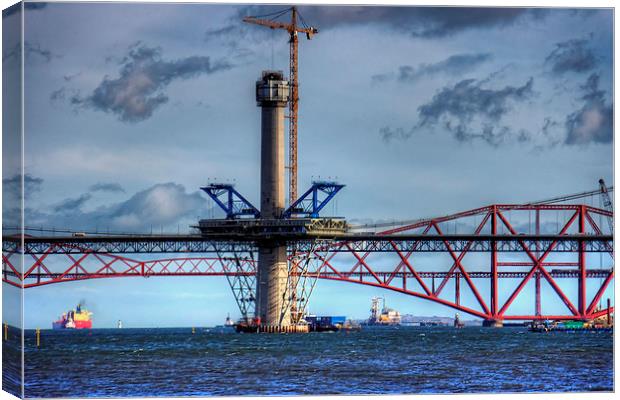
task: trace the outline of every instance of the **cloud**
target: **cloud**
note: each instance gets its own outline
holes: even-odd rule
[[[542,151],[551,148],[555,147],[563,142],[564,142],[565,131],[563,125],[558,121],[552,117],[549,116],[544,118],[542,126],[539,132],[542,134],[541,137],[547,143],[544,146],[540,144],[536,145],[534,149],[536,151]]]
[[[24,4],[24,8],[27,10],[41,10],[47,7],[48,3],[44,2],[25,2]]]
[[[390,73],[373,75],[371,79],[373,83],[382,83],[388,81],[394,77],[401,83],[411,83],[416,81],[420,78],[434,76],[439,74],[443,74],[455,76],[459,76],[472,70],[479,65],[491,59],[491,54],[487,53],[478,53],[474,54],[459,54],[451,56],[446,59],[436,63],[426,64],[421,64],[416,67],[405,65],[399,67],[397,74]]]
[[[130,229],[145,228],[151,224],[155,226],[177,223],[180,218],[190,216],[195,216],[206,206],[206,202],[199,192],[187,193],[183,185],[172,183],[158,184],[146,190],[139,192],[126,201],[110,208],[106,213],[109,217],[112,225],[117,227]]]
[[[38,56],[42,58],[47,62],[51,61],[53,57],[60,57],[54,54],[50,50],[42,48],[39,44],[33,44],[25,40],[24,44],[26,59],[34,55]]]
[[[213,39],[218,39],[229,36],[232,34],[237,34],[241,32],[237,28],[235,25],[228,25],[223,27],[207,30],[205,33],[205,41],[209,41]]]
[[[68,198],[50,206],[42,205],[32,209],[27,201],[24,211],[25,226],[79,230],[90,230],[108,228],[115,231],[147,233],[152,227],[176,230],[178,224],[186,224],[185,229],[196,220],[198,215],[206,215],[208,203],[198,191],[188,193],[183,185],[171,182],[156,184],[131,196],[128,199],[88,211],[82,209],[93,197],[92,192],[102,191],[125,192],[118,183],[98,183],[91,186],[89,191],[78,196]],[[3,219],[5,227],[18,226],[21,219],[20,197],[21,187],[21,175],[16,175],[10,178],[3,178]],[[27,200],[33,193],[43,190],[44,179],[26,174],[24,178],[25,190]]]
[[[421,129],[440,127],[453,134],[454,138],[461,142],[467,142],[476,139],[480,139],[493,146],[498,146],[511,136],[520,142],[528,141],[530,137],[529,133],[524,130],[513,131],[508,125],[501,125],[501,120],[511,109],[510,103],[526,101],[533,95],[533,77],[519,87],[509,86],[499,89],[489,89],[482,87],[488,80],[479,81],[472,79],[462,80],[453,86],[443,87],[429,102],[418,107],[419,122],[408,131],[401,128],[382,127],[379,134],[386,143],[394,139],[406,140]]]
[[[50,62],[54,58],[60,58],[61,56],[54,54],[50,50],[42,48],[39,44],[34,44],[28,41],[24,41],[24,52],[26,61],[32,60],[34,56],[35,57],[46,62]],[[8,51],[3,54],[3,62],[13,57],[17,58],[21,57],[21,51],[22,47],[20,42],[18,44]]]
[[[79,73],[71,74],[65,74],[63,77],[63,79],[67,82],[69,82],[78,77],[83,73],[81,72],[77,72]]]
[[[507,86],[502,89],[496,90],[483,88],[481,82],[471,79],[463,80],[452,87],[446,87],[436,94],[430,102],[419,107],[418,112],[421,118],[420,126],[436,123],[441,117],[454,117],[463,122],[470,121],[473,117],[480,116],[493,121],[497,121],[510,110],[509,100],[521,101],[530,97],[533,93],[533,78],[530,78],[526,83],[519,87]]]
[[[544,10],[537,9],[501,7],[497,8],[428,7],[381,7],[359,6],[299,6],[298,10],[308,24],[323,29],[329,29],[344,26],[361,26],[374,25],[410,34],[415,37],[428,38],[439,38],[449,36],[466,30],[486,28],[509,25],[526,16],[537,18],[544,14]],[[251,5],[239,7],[237,19],[247,16],[258,16],[284,10],[284,6],[273,6]]]
[[[212,61],[210,57],[204,56],[192,56],[172,61],[161,60],[161,49],[156,47],[148,47],[138,42],[129,48],[128,55],[121,59],[119,77],[112,79],[106,76],[96,89],[87,98],[76,95],[72,96],[71,103],[76,106],[85,107],[117,115],[122,122],[138,122],[148,119],[157,108],[168,101],[168,97],[163,90],[174,80],[194,78],[202,74],[212,74],[216,72],[230,69],[233,66],[226,61]]]
[[[266,29],[258,30],[248,24],[242,22],[236,16],[231,18],[225,26],[208,30],[205,33],[205,42],[217,42],[228,49],[231,56],[242,60],[252,56],[256,53],[255,46],[268,39],[273,31]]]
[[[47,7],[47,3],[41,2],[24,2],[23,5],[25,10],[32,11],[41,10]],[[21,2],[13,5],[3,10],[3,19],[18,12],[21,11]]]
[[[123,201],[100,207],[90,211],[83,211],[83,207],[92,197],[92,193],[85,193],[79,196],[66,199],[44,211],[46,207],[40,207],[36,209],[26,208],[25,213],[26,226],[39,226],[78,230],[108,229],[119,232],[149,232],[152,227],[176,230],[179,223],[188,225],[196,220],[197,216],[205,213],[207,202],[198,191],[188,193],[184,186],[176,183],[155,184],[149,188],[137,193]]]
[[[454,55],[440,62],[432,64],[422,64],[416,69],[409,68],[409,69],[400,68],[399,81],[404,82],[410,82],[424,76],[428,76],[443,73],[451,75],[459,75],[472,70],[474,68],[480,64],[488,61],[492,56],[488,53],[479,53],[475,54],[460,54]]]
[[[565,124],[567,132],[565,143],[568,145],[581,145],[593,142],[598,143],[611,143],[613,139],[613,104],[607,105],[605,98],[605,91],[599,90],[599,74],[593,73],[588,78],[586,82],[581,88],[584,94],[581,98],[584,102],[582,108],[574,112],[567,116]]]
[[[382,74],[376,74],[371,76],[371,82],[374,84],[378,84],[387,82],[393,78],[395,74],[391,73],[386,73]]]
[[[66,96],[66,88],[63,87],[53,91],[50,95],[50,101],[54,102],[63,101],[65,100]]]
[[[94,192],[98,191],[109,192],[120,192],[124,193],[125,191],[121,185],[117,183],[102,183],[100,182],[90,186],[89,191]]]
[[[585,39],[573,39],[563,42],[556,43],[553,51],[545,58],[545,64],[549,66],[554,73],[561,74],[569,72],[574,72],[578,73],[590,71],[596,67],[598,60],[590,46],[590,41]]]
[[[78,212],[85,203],[92,198],[92,195],[88,193],[85,193],[76,198],[69,198],[64,200],[57,205],[53,207],[54,212],[59,213],[74,213]]]
[[[6,198],[9,202],[18,202],[21,197],[22,181],[22,175],[15,175],[10,178],[3,178],[2,183],[3,196],[10,196]],[[24,188],[24,197],[27,199],[32,194],[41,190],[41,187],[43,183],[43,179],[26,174],[23,176]]]
[[[18,174],[10,178],[3,178],[2,183],[2,200],[3,204],[2,209],[3,227],[15,227],[21,225],[22,211],[22,176]],[[43,182],[43,179],[26,174],[23,177],[23,198],[26,208],[29,203],[28,201],[34,193],[41,191]]]
[[[322,31],[343,27],[372,26],[410,35],[414,37],[433,39],[450,36],[471,29],[481,29],[511,25],[520,19],[529,18],[539,18],[546,14],[546,10],[529,8],[471,8],[437,7],[396,7],[374,6],[297,6],[299,13],[306,25],[315,27]],[[230,17],[227,25],[205,31],[205,41],[217,40],[238,57],[246,57],[254,52],[246,47],[248,42],[255,44],[269,40],[273,31],[256,25],[240,22],[244,17],[253,16],[264,19],[288,23],[290,19],[290,13],[285,11],[290,8],[284,5],[247,5],[238,7],[236,14]],[[378,74],[373,81],[381,81],[382,77]]]

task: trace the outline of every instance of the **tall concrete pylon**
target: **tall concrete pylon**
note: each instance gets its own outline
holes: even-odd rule
[[[285,208],[285,148],[284,111],[290,96],[290,89],[289,82],[285,80],[282,72],[276,71],[264,71],[260,80],[256,82],[256,95],[257,105],[261,107],[261,192],[260,202],[261,219],[267,220],[280,218]],[[291,325],[290,311],[284,310],[288,272],[286,243],[279,242],[272,240],[264,240],[259,245],[257,280],[256,316],[261,319],[261,325],[286,327]]]

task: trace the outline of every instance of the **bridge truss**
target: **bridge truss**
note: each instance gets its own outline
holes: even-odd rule
[[[368,232],[329,238],[299,237],[285,239],[289,249],[289,267],[296,279],[318,279],[352,283],[390,290],[435,302],[486,320],[590,319],[607,313],[598,306],[614,279],[613,237],[602,221],[613,216],[609,211],[585,205],[536,205],[493,205],[443,217],[424,220],[382,232]],[[228,279],[242,314],[252,314],[254,305],[256,258],[256,241],[224,237],[170,236],[3,237],[3,282],[21,288],[30,288],[57,283],[91,279],[130,277],[199,276],[219,276]],[[533,296],[531,312],[513,311],[515,299]],[[563,309],[545,304],[552,311],[542,310],[542,293],[546,300],[554,296]],[[292,296],[307,304],[311,291]],[[165,258],[143,259],[145,253],[167,254]],[[179,257],[168,257],[169,253],[178,253]]]

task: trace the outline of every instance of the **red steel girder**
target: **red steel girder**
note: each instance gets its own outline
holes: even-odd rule
[[[557,249],[560,239],[539,241],[517,232],[502,210],[572,211],[569,222],[562,221],[563,227],[559,234],[564,236],[575,219],[580,219],[580,231],[584,238],[577,247],[571,247],[571,251],[608,251],[609,247],[593,248],[583,246],[593,237],[587,233],[587,224],[591,226],[596,235],[603,234],[589,213],[610,216],[606,211],[583,205],[547,205],[543,206],[495,205],[397,228],[399,234],[415,229],[425,229],[424,234],[416,236],[404,247],[402,239],[384,238],[381,246],[371,240],[328,242],[307,253],[320,259],[320,279],[361,284],[391,290],[436,302],[485,319],[585,319],[602,313],[595,308],[614,278],[613,270],[589,270],[581,256],[577,262],[546,261],[546,257]],[[203,257],[171,258],[147,261],[140,261],[122,256],[96,252],[82,247],[77,243],[52,243],[33,258],[33,263],[22,276],[11,259],[15,253],[3,251],[3,281],[15,286],[29,288],[56,283],[87,279],[150,276],[230,276],[234,274],[248,276],[254,273],[254,261],[246,260],[241,272],[230,268],[230,259]],[[493,294],[490,309],[482,302],[480,311],[464,304],[459,299],[449,300],[439,297],[440,290],[430,290],[423,279],[441,278],[445,281],[461,273],[474,294],[479,291],[472,279],[521,279],[520,285],[500,309],[497,303],[493,308]],[[497,235],[497,218],[510,232],[517,246],[496,250],[495,259],[503,251],[517,251],[529,257],[528,262],[496,259],[490,269],[464,269],[462,261],[476,237],[483,229],[491,216],[496,220],[490,236]],[[529,280],[539,272],[568,307],[570,314],[562,315],[508,315],[507,309]],[[582,281],[596,276],[604,278],[590,304],[585,306],[585,289],[579,292],[579,309],[573,305],[556,283],[556,278],[575,279]],[[452,260],[450,269],[438,271],[421,270],[412,255],[420,251],[447,253]],[[483,214],[485,218],[471,235],[445,235],[440,227],[440,223]],[[394,265],[385,265],[386,261],[371,262],[368,255],[378,250],[393,254]],[[69,263],[58,272],[49,260],[52,255],[65,258]],[[146,247],[134,246],[139,251],[153,249],[157,252],[165,248],[160,242]],[[414,279],[422,287],[419,291],[407,289],[407,279]],[[477,252],[486,251],[493,256],[493,249],[501,243],[494,241]],[[352,264],[333,259],[339,253],[352,258]],[[428,231],[434,227],[438,234],[425,243]],[[382,232],[383,236],[394,234],[395,230]],[[224,259],[221,267],[215,263]],[[565,271],[561,267],[574,267]],[[62,246],[60,253],[55,246]],[[509,267],[510,271],[499,269]],[[549,271],[551,267],[561,268]]]

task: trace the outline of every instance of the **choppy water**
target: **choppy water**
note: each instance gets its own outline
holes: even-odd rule
[[[163,396],[337,394],[506,392],[613,391],[613,342],[611,333],[531,333],[521,328],[474,328],[400,327],[396,328],[368,328],[360,332],[295,334],[286,335],[218,333],[200,328],[193,335],[190,328],[168,329],[139,329],[76,331],[42,331],[42,348],[36,349],[33,331],[26,331],[25,397]],[[10,388],[12,371],[4,365],[3,387]],[[4,349],[5,358],[15,354],[16,349],[8,345]]]

